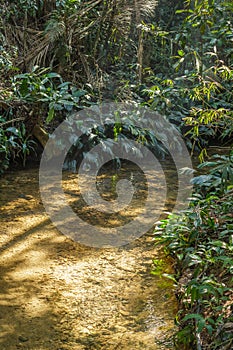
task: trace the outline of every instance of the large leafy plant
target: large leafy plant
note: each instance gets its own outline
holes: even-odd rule
[[[230,156],[214,156],[212,161],[204,163],[201,167],[210,167],[209,173],[196,177],[193,181],[196,187],[196,192],[193,196],[189,209],[179,214],[172,214],[166,219],[159,223],[155,233],[158,244],[164,244],[166,251],[176,259],[176,276],[166,276],[177,280],[177,294],[179,299],[180,307],[176,320],[180,328],[176,336],[177,347],[187,349],[191,347],[202,349],[202,344],[205,343],[205,349],[230,349],[232,342],[232,333],[227,330],[233,319],[231,310],[233,262],[233,243],[232,239],[233,229],[232,204],[233,198],[233,168],[231,151]]]
[[[35,143],[26,132],[25,124],[22,123],[16,127],[14,126],[8,126],[9,124],[5,117],[1,116],[0,119],[0,175],[9,167],[10,162],[20,159],[25,167],[26,160],[28,155],[35,150]]]
[[[166,72],[163,68],[164,60],[163,55],[156,61],[161,60],[160,67],[154,65],[150,68],[145,69],[145,75],[144,84],[138,87],[138,92],[148,105],[165,115],[173,122],[179,126],[184,134],[188,145],[193,151],[201,150],[200,159],[204,161],[207,144],[213,140],[224,142],[232,138],[233,127],[232,102],[232,80],[233,72],[232,59],[233,55],[232,42],[232,3],[228,1],[224,2],[215,0],[209,1],[188,1],[173,15],[181,25],[174,24],[168,29],[161,20],[160,25],[147,26],[149,34],[148,40],[156,52],[157,57],[161,47],[166,51]]]
[[[2,173],[9,165],[12,160],[21,159],[25,165],[26,159],[31,150],[35,146],[35,142],[31,139],[31,134],[33,126],[38,123],[51,123],[56,115],[55,124],[64,119],[71,113],[78,110],[82,107],[83,98],[88,104],[89,95],[86,99],[87,94],[85,90],[79,89],[69,82],[64,82],[60,75],[45,68],[34,67],[31,72],[19,74],[12,77],[11,83],[11,87],[1,93],[4,100],[0,122],[0,137],[1,169]],[[33,120],[28,122],[30,118]]]
[[[198,185],[199,188],[206,193],[206,191],[214,193],[218,192],[223,193],[227,190],[233,188],[233,150],[227,155],[219,155],[217,154],[213,155],[211,161],[204,162],[197,167],[200,169],[207,169],[207,174],[197,176],[192,180],[193,184]]]
[[[51,122],[55,115],[55,112],[59,113],[63,112],[68,113],[78,108],[82,107],[80,99],[86,95],[86,91],[77,88],[69,82],[64,82],[62,78],[59,74],[50,71],[46,68],[40,68],[37,66],[33,68],[32,72],[28,73],[19,74],[13,77],[12,84],[14,94],[12,97],[13,99],[17,98],[22,102],[28,104],[33,104],[34,111],[47,113],[46,123]]]

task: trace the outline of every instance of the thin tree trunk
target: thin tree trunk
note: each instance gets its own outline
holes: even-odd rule
[[[56,0],[44,0],[42,13],[43,13],[44,16],[46,16],[52,12],[52,11],[56,9]]]

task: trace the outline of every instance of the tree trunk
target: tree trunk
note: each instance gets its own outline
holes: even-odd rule
[[[37,138],[37,139],[41,144],[44,148],[46,144],[49,139],[49,134],[44,130],[37,124],[36,124],[33,129],[32,131],[32,135]]]
[[[44,16],[46,16],[52,12],[52,11],[56,9],[56,0],[44,0],[42,13],[43,13]]]

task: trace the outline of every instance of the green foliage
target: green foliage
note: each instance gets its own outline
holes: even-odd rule
[[[69,113],[75,109],[83,107],[80,104],[80,98],[86,94],[86,91],[78,89],[69,82],[64,82],[59,74],[53,72],[49,72],[49,69],[41,69],[38,67],[34,67],[31,73],[20,74],[13,77],[12,84],[14,94],[12,99],[18,98],[21,102],[40,105],[40,109],[47,111],[46,123],[50,123],[53,119],[56,112],[66,111],[66,113]]]
[[[30,115],[34,116],[33,124],[42,120],[48,124],[52,122],[55,116],[62,120],[69,114],[81,108],[84,97],[86,105],[90,99],[85,90],[79,89],[69,82],[64,82],[61,76],[54,72],[50,72],[50,69],[44,68],[34,67],[30,73],[23,73],[12,76],[11,87],[7,93],[6,89],[3,94],[7,108],[2,114],[0,122],[0,133],[1,173],[8,168],[10,161],[18,158],[22,160],[24,165],[27,157],[33,147],[34,142],[30,138],[30,131],[28,132],[24,123],[15,123],[14,120],[23,120],[27,118],[18,115],[25,115],[29,110]],[[15,107],[18,111],[15,116]],[[19,108],[21,105],[23,108]]]
[[[5,71],[16,70],[18,69],[14,67],[12,61],[12,56],[16,55],[12,47],[12,49],[11,52],[7,51],[3,45],[1,46],[0,47],[0,68],[2,72]]]
[[[233,6],[231,0],[192,0],[180,1],[170,0],[152,1],[92,0],[88,1],[74,0],[16,0],[0,2],[0,68],[3,74],[0,84],[1,114],[0,119],[0,173],[4,171],[12,160],[20,158],[25,162],[28,154],[34,146],[25,119],[32,125],[38,122],[52,129],[62,121],[67,120],[67,134],[75,143],[68,156],[71,163],[81,154],[90,162],[97,162],[98,157],[89,154],[89,149],[105,140],[106,152],[111,154],[112,143],[119,138],[124,139],[126,151],[131,152],[127,139],[132,139],[145,144],[158,156],[165,153],[154,130],[136,128],[137,123],[127,122],[118,117],[114,122],[98,126],[90,119],[90,125],[82,129],[83,135],[77,139],[76,133],[69,133],[70,115],[92,101],[135,100],[164,115],[181,130],[190,149],[201,151],[199,160],[204,161],[209,142],[232,144],[233,126],[232,102],[233,60]],[[205,162],[199,167],[207,172],[193,179],[196,190],[189,209],[162,222],[157,232],[158,242],[165,244],[167,251],[177,259],[177,276],[166,275],[171,279],[176,279],[181,308],[177,318],[180,329],[176,337],[177,348],[199,348],[202,340],[206,349],[230,349],[233,341],[226,324],[233,322],[232,312],[229,308],[232,284],[232,246],[233,224],[232,216],[233,156],[232,152],[227,156],[215,155],[211,161]],[[155,273],[160,275],[162,267],[159,261],[155,261]]]
[[[197,192],[193,197],[189,209],[179,214],[173,214],[159,224],[155,232],[157,243],[165,245],[166,249],[177,261],[177,287],[180,304],[180,310],[177,316],[177,322],[180,327],[176,340],[178,348],[184,346],[190,347],[199,346],[205,340],[207,349],[221,349],[221,341],[225,339],[224,345],[230,346],[232,338],[225,330],[225,325],[233,321],[230,303],[232,297],[233,251],[233,243],[232,239],[233,229],[232,202],[233,202],[232,151],[228,157],[216,155],[213,160],[202,164],[200,168],[211,167],[209,173],[194,178]]]
[[[139,94],[146,102],[152,108],[165,115],[178,126],[185,135],[188,145],[192,150],[205,149],[210,141],[215,139],[221,142],[232,139],[233,126],[232,101],[233,51],[232,47],[233,31],[232,1],[191,1],[187,0],[183,8],[178,9],[173,16],[170,29],[161,19],[159,24],[148,26],[148,40],[154,49],[156,60],[151,67],[144,70],[145,74],[144,83],[138,90]],[[204,161],[203,153],[200,160]],[[173,21],[177,17],[177,22]]]
[[[220,142],[232,139],[233,128],[232,95],[232,83],[233,69],[221,66],[221,68],[213,67],[216,71],[216,76],[209,77],[210,69],[204,70],[202,78],[199,73],[188,72],[184,75],[173,78],[161,78],[153,76],[146,80],[152,84],[149,88],[140,88],[139,92],[146,101],[145,103],[154,109],[167,116],[169,120],[179,126],[185,137],[188,145],[192,150],[205,148],[211,140],[218,138]],[[211,80],[216,78],[216,82]],[[220,77],[219,72],[223,73]],[[204,157],[201,157],[202,162]]]
[[[59,10],[61,12],[63,11],[67,14],[71,13],[75,13],[80,6],[82,1],[80,0],[60,0],[56,1],[56,6]]]
[[[8,19],[13,19],[11,18],[19,19],[25,17],[27,14],[33,16],[31,17],[35,17],[38,10],[40,6],[43,2],[43,0],[21,0],[17,1],[11,1],[9,8],[6,6],[2,8],[3,13],[6,17]]]
[[[199,158],[203,161],[208,143],[214,139],[218,142],[231,142],[233,130],[232,113],[232,78],[233,74],[232,59],[233,55],[232,42],[232,2],[215,0],[207,1],[170,1],[162,0],[157,7],[155,1],[144,1],[127,3],[120,1],[95,1],[85,2],[78,0],[44,1],[19,0],[10,2],[4,1],[0,4],[1,18],[1,29],[0,66],[11,75],[16,69],[21,72],[12,78],[11,95],[12,100],[16,99],[33,109],[33,117],[37,115],[40,121],[57,124],[72,112],[89,103],[90,98],[83,88],[89,86],[95,95],[95,100],[130,99],[136,100],[163,114],[179,127],[185,136],[188,146],[194,151],[204,149]],[[122,126],[115,124],[114,129],[115,134],[121,133]],[[157,142],[152,135],[147,135],[148,144]],[[140,131],[140,137],[145,137]]]
[[[69,139],[73,145],[69,151],[66,167],[72,166],[74,160],[79,161],[83,158],[85,159],[84,166],[90,167],[93,164],[99,165],[106,159],[106,155],[110,155],[114,160],[114,148],[118,140],[125,140],[122,144],[122,152],[134,154],[138,158],[143,157],[140,149],[134,146],[131,141],[133,140],[139,144],[145,145],[160,159],[165,157],[167,150],[159,140],[157,136],[158,131],[148,129],[148,126],[145,121],[145,126],[138,127],[137,122],[138,119],[137,106],[136,113],[134,111],[126,113],[123,108],[119,111],[113,110],[107,110],[107,112],[101,114],[101,121],[102,125],[96,125],[95,110],[95,106],[92,107],[94,108],[89,110],[89,114],[85,121],[81,120],[76,120],[72,115],[63,122],[63,137]],[[89,151],[98,144],[102,144],[102,152],[97,151],[90,153]],[[120,167],[120,159],[116,158],[115,161],[116,167]],[[62,144],[56,145],[62,150],[66,146]],[[83,134],[79,137],[76,136],[81,133]]]
[[[203,192],[203,188],[210,193],[222,193],[233,186],[233,151],[231,151],[228,156],[224,155],[220,155],[216,154],[212,156],[212,161],[207,161],[203,163],[198,166],[199,169],[212,168],[208,171],[208,175],[202,175],[198,176],[193,179],[193,184],[198,185]]]
[[[0,117],[0,175],[9,167],[10,161],[15,160],[20,157],[25,167],[27,157],[31,151],[34,151],[35,142],[27,135],[25,127],[23,123],[18,127],[13,126],[7,127],[8,123],[4,117]]]

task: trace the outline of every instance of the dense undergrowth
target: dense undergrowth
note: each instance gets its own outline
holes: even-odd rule
[[[191,152],[199,152],[201,163],[207,158],[206,150],[210,144],[232,147],[233,123],[232,101],[233,61],[233,4],[231,0],[160,0],[156,1],[94,0],[87,1],[77,0],[31,0],[7,1],[3,0],[0,5],[0,175],[13,164],[25,164],[29,156],[39,157],[37,140],[33,134],[34,126],[38,125],[50,133],[62,122],[84,107],[104,102],[119,102],[130,101],[145,106],[163,115],[180,130]],[[187,211],[171,217],[163,223],[161,241],[166,244],[168,250],[177,260],[177,291],[181,309],[177,317],[180,328],[176,341],[178,348],[216,349],[223,350],[232,348],[232,310],[230,304],[232,283],[231,279],[232,269],[232,153],[230,158],[217,157],[207,164],[217,168],[194,179],[196,192]],[[146,130],[136,130],[134,125],[126,125],[118,119],[115,124],[86,130],[84,137],[73,146],[81,153],[107,137],[128,136],[143,140],[157,152],[161,146],[153,133]]]
[[[22,0],[20,1],[2,1],[0,7],[0,67],[1,71],[0,92],[0,167],[2,172],[14,161],[24,163],[34,146],[33,127],[38,124],[50,132],[72,113],[77,112],[85,106],[108,101],[133,101],[147,106],[165,116],[182,132],[190,149],[201,151],[200,158],[203,162],[205,155],[205,150],[209,142],[231,143],[233,130],[232,115],[232,84],[233,70],[232,61],[233,53],[232,2],[219,0],[203,1],[193,0],[179,1],[169,0],[151,1],[97,0],[87,1],[75,0],[53,1]]]
[[[211,350],[218,349],[231,350],[233,345],[233,151],[227,156],[215,155],[212,161],[203,163],[201,167],[210,168],[207,174],[194,177],[195,190],[188,209],[178,214],[172,214],[165,220],[159,223],[155,232],[157,243],[165,245],[166,252],[174,257],[176,265],[176,276],[168,276],[176,281],[177,296],[179,301],[179,310],[176,321],[180,329],[176,335],[175,342],[178,349],[205,349]]]

